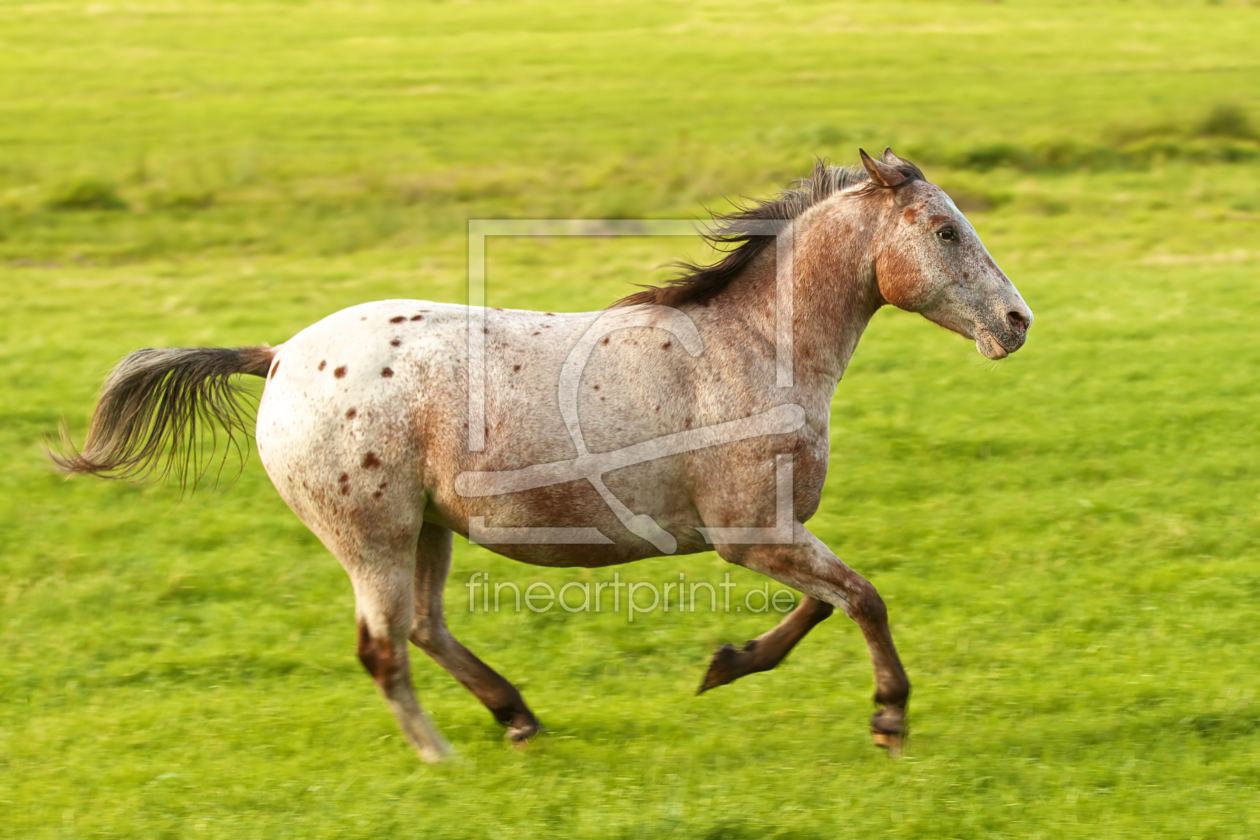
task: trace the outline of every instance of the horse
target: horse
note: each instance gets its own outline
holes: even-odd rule
[[[128,479],[171,472],[183,481],[199,459],[197,425],[248,432],[237,374],[264,378],[253,435],[261,462],[280,496],[344,567],[354,587],[358,658],[378,687],[408,741],[425,761],[441,760],[452,749],[418,704],[410,676],[408,640],[429,655],[485,705],[516,745],[525,745],[541,726],[517,689],[451,636],[443,615],[443,587],[451,566],[453,532],[508,557],[540,566],[600,567],[709,550],[803,593],[802,601],[777,626],[741,647],[725,644],[712,656],[700,693],[776,666],[811,629],[838,608],[859,625],[876,673],[872,739],[895,755],[904,743],[910,684],[890,634],[887,609],[877,590],[805,527],[819,506],[829,459],[829,418],[833,396],[870,318],[885,304],[915,313],[971,340],[986,359],[1002,359],[1024,345],[1033,314],[953,201],[914,164],[886,149],[878,161],[860,149],[860,168],[816,163],[812,173],[775,196],[718,215],[705,233],[719,254],[711,264],[684,263],[673,281],[640,289],[600,312],[564,313],[485,309],[413,300],[367,302],[330,315],[276,347],[143,349],[126,356],[106,379],[81,451],[64,432],[55,460],[65,472]]]

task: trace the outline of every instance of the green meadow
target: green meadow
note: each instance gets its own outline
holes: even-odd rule
[[[1228,2],[569,3],[257,2],[0,3],[0,383],[0,838],[178,838],[591,837],[1252,838],[1260,831],[1260,466],[1256,445],[1260,392],[1260,7]],[[62,480],[44,455],[62,417],[81,441],[100,381],[119,357],[142,346],[275,344],[340,307],[387,297],[465,300],[469,218],[687,218],[783,187],[821,156],[848,164],[889,144],[952,194],[1037,315],[1026,348],[998,364],[983,361],[970,343],[901,311],[879,313],[834,399],[829,486],[811,528],[882,591],[912,686],[908,751],[895,763],[870,744],[872,669],[858,629],[840,615],[819,626],[780,668],[695,697],[712,650],[768,630],[778,614],[737,611],[469,612],[467,580],[477,570],[500,582],[697,581],[735,580],[741,595],[762,581],[709,555],[658,559],[615,570],[544,570],[514,563],[458,540],[447,602],[453,634],[519,686],[549,732],[516,751],[473,697],[417,650],[412,667],[420,701],[460,752],[458,761],[425,766],[408,747],[356,658],[352,592],[344,572],[274,493],[256,458],[229,461],[191,496],[170,485]],[[569,310],[600,308],[705,248],[686,238],[493,239],[486,286],[490,305]]]

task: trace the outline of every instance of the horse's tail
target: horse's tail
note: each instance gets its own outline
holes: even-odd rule
[[[236,374],[267,375],[275,350],[268,347],[146,349],[130,353],[114,368],[105,383],[82,450],[75,449],[63,419],[61,431],[61,451],[48,453],[63,471],[114,479],[136,479],[156,472],[163,477],[173,471],[184,487],[191,467],[199,478],[202,450],[197,433],[198,422],[210,424],[213,436],[218,425],[226,429],[229,446],[240,448],[235,439],[236,432],[248,433],[240,401],[245,392],[232,378]]]

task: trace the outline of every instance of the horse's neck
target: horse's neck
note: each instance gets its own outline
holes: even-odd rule
[[[874,276],[874,259],[870,252],[871,236],[858,225],[837,224],[835,219],[814,224],[797,235],[792,262],[792,318],[793,376],[800,388],[824,390],[828,400],[844,373],[866,327],[882,302]],[[710,306],[717,320],[737,319],[764,337],[768,346],[776,346],[776,313],[780,304],[777,292],[775,247],[771,244]]]

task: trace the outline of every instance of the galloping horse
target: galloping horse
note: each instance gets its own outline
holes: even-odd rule
[[[540,725],[516,688],[453,638],[443,618],[442,592],[451,564],[452,532],[468,535],[500,554],[537,565],[599,567],[668,554],[715,550],[727,561],[761,572],[807,596],[780,624],[741,648],[725,645],[713,657],[700,691],[776,666],[812,627],[838,607],[859,625],[876,670],[872,737],[893,753],[901,748],[910,685],[896,651],[881,596],[804,526],[818,508],[829,458],[829,421],[832,396],[871,317],[884,304],[911,311],[974,341],[982,356],[999,360],[1023,346],[1033,315],[953,202],[914,165],[886,150],[879,161],[861,151],[861,169],[817,164],[812,174],[774,198],[718,218],[709,238],[725,250],[713,266],[688,265],[673,283],[632,294],[604,312],[564,314],[491,310],[409,300],[370,302],[330,315],[277,347],[141,349],[124,358],[105,383],[83,450],[54,456],[66,471],[125,479],[172,469],[182,477],[197,460],[198,421],[244,430],[233,375],[265,377],[256,420],[257,449],[268,475],[287,504],[342,563],[355,589],[359,655],[411,743],[425,760],[440,760],[451,748],[422,712],[412,688],[407,641],[415,643],[471,691],[519,743],[536,734]]]

